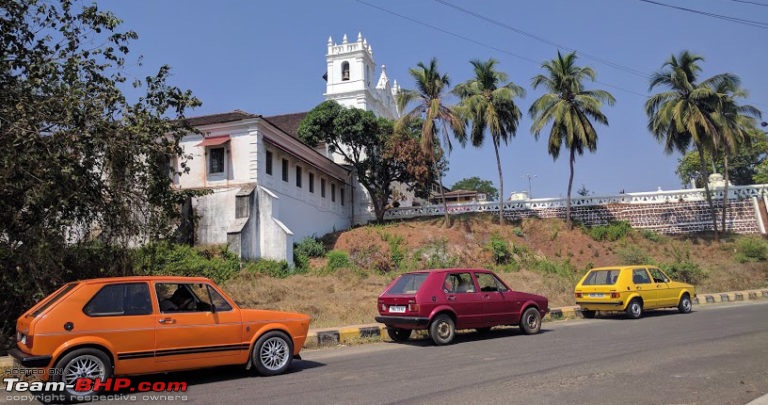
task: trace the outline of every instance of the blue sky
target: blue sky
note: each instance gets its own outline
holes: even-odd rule
[[[576,158],[574,192],[583,185],[595,195],[682,188],[674,172],[679,155],[668,156],[648,131],[643,105],[648,96],[648,77],[672,54],[687,49],[704,56],[702,78],[727,71],[739,75],[750,96],[747,102],[768,112],[768,82],[765,78],[768,61],[768,0],[657,0],[665,4],[763,23],[763,28],[692,13],[639,0],[524,1],[348,0],[301,1],[100,0],[96,3],[124,20],[123,28],[136,31],[140,36],[130,49],[132,57],[142,56],[144,65],[130,64],[128,74],[139,78],[165,63],[172,67],[172,84],[192,91],[204,104],[189,115],[202,115],[239,109],[265,116],[307,111],[323,101],[326,45],[329,35],[338,44],[345,33],[352,41],[360,31],[373,48],[376,64],[387,66],[387,74],[405,89],[414,86],[407,69],[436,57],[441,71],[449,75],[452,86],[471,78],[470,59],[498,59],[498,68],[509,75],[509,79],[527,90],[527,96],[517,102],[525,114],[515,138],[501,149],[505,193],[528,190],[528,175],[532,175],[533,197],[557,197],[566,195],[568,176],[567,152],[555,161],[547,154],[546,129],[537,143],[530,131],[529,105],[542,93],[531,88],[531,77],[541,72],[541,63],[554,57],[559,47],[564,51],[577,50],[579,64],[591,66],[597,73],[597,82],[586,87],[608,89],[617,99],[616,106],[604,108],[610,126],[598,126],[598,150]],[[476,176],[499,183],[491,142],[480,149],[456,146],[450,156],[450,169],[444,182],[447,187],[466,177]]]

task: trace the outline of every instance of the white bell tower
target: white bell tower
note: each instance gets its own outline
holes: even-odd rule
[[[374,81],[375,67],[372,46],[358,32],[357,41],[349,42],[346,33],[343,37],[341,44],[335,44],[330,36],[328,40],[327,47],[327,71],[326,75],[327,89],[324,95],[326,100],[334,100],[345,107],[353,107],[374,112],[378,116],[393,119],[400,118],[396,106],[395,99],[400,89],[396,81],[390,83],[383,65],[379,79]]]

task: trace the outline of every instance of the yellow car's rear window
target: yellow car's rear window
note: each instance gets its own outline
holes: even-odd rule
[[[582,285],[614,285],[618,278],[619,273],[619,269],[609,269],[607,270],[594,270],[589,273],[582,283]]]

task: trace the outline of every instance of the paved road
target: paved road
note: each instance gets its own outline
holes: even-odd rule
[[[617,318],[545,323],[542,334],[535,336],[520,335],[516,329],[493,332],[484,339],[473,333],[462,336],[457,344],[437,348],[425,341],[402,344],[387,343],[306,352],[292,374],[269,378],[240,378],[237,370],[192,386],[188,393],[190,402],[203,403],[256,400],[260,403],[372,403],[501,403],[680,404],[744,404],[768,392],[768,303],[697,307],[694,313],[682,315],[672,311],[661,311],[636,321]]]
[[[485,336],[469,333],[460,335],[455,345],[434,347],[426,339],[406,344],[381,343],[303,352],[304,360],[295,362],[291,373],[269,378],[246,376],[238,367],[170,374],[152,378],[167,381],[188,381],[187,403],[332,404],[432,403],[537,404],[587,403],[594,404],[743,404],[768,393],[768,302],[697,306],[692,314],[682,315],[674,311],[658,311],[637,321],[615,318],[545,323],[541,335],[526,336],[513,329],[494,331]]]

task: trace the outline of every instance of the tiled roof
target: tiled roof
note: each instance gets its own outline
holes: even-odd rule
[[[478,191],[474,190],[455,190],[453,191],[445,192],[445,197],[453,196],[474,195],[478,194]]]
[[[298,138],[298,129],[301,122],[308,113],[309,112],[299,112],[301,113],[296,113],[279,115],[266,117],[262,117],[294,138]]]
[[[240,110],[235,110],[230,112],[187,118],[186,120],[189,125],[194,127],[222,123],[237,121],[254,118],[258,118],[261,116],[257,114],[253,114]]]

